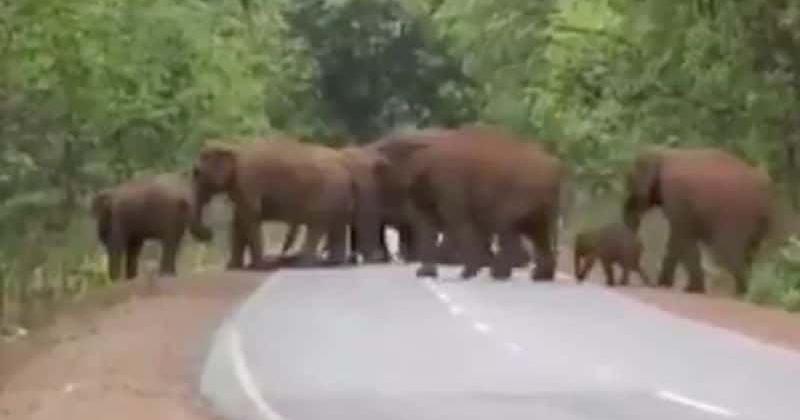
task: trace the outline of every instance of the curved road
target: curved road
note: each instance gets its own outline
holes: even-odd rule
[[[238,420],[475,420],[678,420],[711,419],[795,420],[800,418],[800,356],[732,333],[675,317],[598,286],[569,283],[532,284],[521,269],[512,282],[493,282],[484,277],[467,282],[456,280],[457,268],[445,268],[439,281],[416,280],[411,266],[389,265],[346,269],[281,271],[270,278],[216,334],[202,377],[202,392],[224,416]]]

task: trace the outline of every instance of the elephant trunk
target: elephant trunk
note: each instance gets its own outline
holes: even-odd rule
[[[202,242],[209,242],[213,238],[213,234],[210,228],[205,225],[202,218],[203,214],[203,210],[210,200],[211,196],[204,190],[195,185],[193,187],[193,197],[189,218],[190,216],[190,231],[194,238]]]
[[[355,227],[355,239],[358,247],[357,251],[361,253],[366,262],[379,262],[386,258],[380,245],[380,237],[383,233],[381,227],[381,221],[382,215],[380,199],[376,183],[369,180],[362,179],[353,183],[352,188],[356,198],[355,214],[353,223]]]

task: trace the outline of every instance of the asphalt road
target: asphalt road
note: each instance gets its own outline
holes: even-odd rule
[[[532,420],[679,420],[710,419],[797,420],[800,416],[800,356],[733,333],[675,317],[598,286],[567,283],[535,284],[527,280],[527,272],[520,270],[512,282],[492,282],[484,276],[468,282],[456,281],[457,268],[446,268],[438,281],[416,280],[413,266],[391,265],[346,269],[282,271],[272,276],[216,334],[202,377],[202,391],[222,414],[235,420],[450,420]]]

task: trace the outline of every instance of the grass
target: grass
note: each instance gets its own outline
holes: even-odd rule
[[[0,310],[0,326],[7,324],[34,328],[47,324],[62,303],[80,301],[95,290],[105,289],[112,285],[106,271],[107,257],[96,236],[95,223],[88,215],[80,215],[62,232],[32,231],[23,238],[15,238],[0,245]],[[178,263],[178,273],[190,273],[225,267],[229,253],[229,239],[228,228],[231,216],[228,207],[217,200],[207,212],[206,219],[216,234],[211,244],[197,243],[189,234],[185,237]],[[262,230],[265,238],[265,253],[277,252],[284,238],[286,227],[278,223],[265,223]],[[144,273],[148,264],[158,266],[161,251],[158,242],[147,242],[140,258],[140,273]]]

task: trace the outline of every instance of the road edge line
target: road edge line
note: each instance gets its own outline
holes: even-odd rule
[[[738,414],[732,411],[720,406],[703,402],[666,390],[660,390],[656,392],[656,396],[664,400],[685,406],[693,408],[697,410],[716,415],[729,418],[733,418],[738,417]]]
[[[245,395],[256,408],[261,416],[266,420],[286,420],[269,405],[258,390],[258,388],[249,370],[242,346],[242,339],[240,333],[235,327],[231,326],[230,331],[230,353],[237,382]]]

